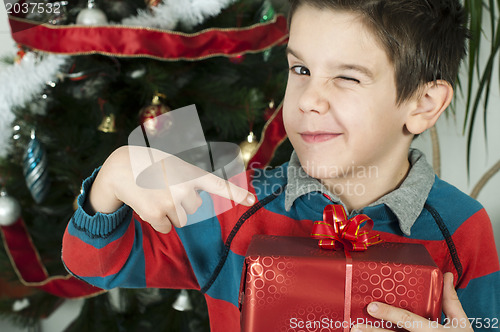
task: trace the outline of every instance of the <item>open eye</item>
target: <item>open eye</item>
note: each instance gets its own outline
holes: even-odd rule
[[[292,67],[289,69],[295,73],[295,74],[300,75],[310,75],[310,73],[309,69],[303,66],[297,65]]]
[[[345,81],[348,81],[354,83],[360,83],[360,80],[356,79],[352,77],[344,76],[340,76],[337,78]]]

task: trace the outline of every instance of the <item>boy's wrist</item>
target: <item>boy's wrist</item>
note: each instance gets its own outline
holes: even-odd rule
[[[90,214],[94,214],[97,212],[101,213],[108,214],[112,213],[119,209],[123,204],[123,202],[117,199],[114,193],[112,185],[106,181],[107,176],[103,173],[101,169],[90,189],[90,191],[83,207],[86,212]]]
[[[98,176],[102,171],[102,167],[95,169],[91,176],[84,180],[82,187],[82,192],[77,199],[78,208],[72,218],[72,221],[78,229],[83,230],[95,237],[106,236],[112,232],[123,223],[131,218],[129,214],[133,211],[127,205],[122,203],[115,209],[107,213],[94,210],[94,208],[90,203],[90,194],[95,189],[94,186],[97,181],[97,186],[100,186],[97,180]]]
[[[115,212],[123,205],[123,202],[117,200],[112,192],[108,192],[106,184],[102,183],[103,175],[102,167],[95,169],[92,175],[83,182],[82,189],[82,193],[78,198],[78,205],[88,216],[93,216],[98,212],[108,214]]]

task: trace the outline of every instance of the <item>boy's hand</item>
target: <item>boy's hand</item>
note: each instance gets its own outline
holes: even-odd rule
[[[385,320],[412,332],[435,331],[473,331],[468,318],[463,309],[459,300],[453,284],[453,275],[450,271],[444,274],[443,299],[443,311],[447,318],[447,325],[433,324],[427,319],[403,309],[391,306],[383,303],[373,302],[368,306],[368,311],[373,317]],[[371,327],[363,324],[358,324],[351,329],[351,332],[356,332],[387,331],[383,329]]]
[[[112,153],[104,163],[92,186],[85,209],[90,212],[113,213],[124,203],[129,206],[145,221],[149,223],[157,232],[168,233],[172,226],[181,227],[187,223],[187,214],[193,214],[200,206],[203,201],[196,190],[202,190],[248,206],[252,205],[255,200],[254,196],[248,191],[176,157],[157,150],[142,147],[130,146],[125,146],[119,148]],[[133,172],[130,157],[131,153],[137,154],[152,153],[155,160],[163,159],[156,165],[159,172],[155,172],[153,181],[163,182],[164,189],[148,189],[137,185]]]

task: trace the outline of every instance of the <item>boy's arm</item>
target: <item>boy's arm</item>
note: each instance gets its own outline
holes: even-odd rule
[[[484,208],[475,214],[476,218],[467,224],[464,230],[456,240],[457,245],[461,243],[460,253],[463,266],[463,275],[456,286],[458,297],[472,324],[473,329],[476,331],[498,330],[500,326],[500,265],[492,225],[489,217]]]
[[[197,287],[194,276],[182,243],[175,231],[170,232],[172,224],[178,227],[184,226],[187,221],[187,215],[196,212],[203,202],[197,190],[204,190],[246,205],[251,205],[254,196],[246,190],[170,155],[157,150],[129,146],[116,149],[108,158],[99,171],[94,172],[93,176],[84,182],[83,193],[78,200],[79,206],[68,226],[63,239],[63,260],[70,272],[101,288],[124,287]],[[132,169],[130,155],[145,155],[152,154],[156,160],[161,160],[161,169],[172,185],[165,184],[164,189],[147,189],[137,185]],[[199,220],[208,219],[206,215]],[[160,177],[160,181],[167,178]]]
[[[199,288],[190,264],[182,244],[175,231],[166,234],[158,233],[147,223],[141,220],[127,205],[123,204],[115,211],[109,214],[99,213],[87,213],[83,208],[87,200],[88,193],[99,171],[98,169],[83,183],[83,191],[78,200],[79,207],[71,219],[65,232],[63,239],[62,259],[67,269],[74,275],[98,287],[109,289],[115,287],[142,287]]]
[[[177,157],[155,149],[133,146],[124,146],[117,149],[107,158],[93,184],[85,208],[91,212],[112,213],[124,203],[132,208],[143,220],[147,222],[156,230],[162,233],[167,233],[171,230],[172,226],[181,227],[187,223],[187,215],[195,213],[202,203],[198,191],[205,191],[247,206],[253,205],[255,198],[250,192],[234,184],[184,161]],[[163,189],[149,189],[138,184],[134,172],[143,168],[147,185]],[[156,161],[151,165],[151,160]],[[152,170],[147,173],[146,169]]]

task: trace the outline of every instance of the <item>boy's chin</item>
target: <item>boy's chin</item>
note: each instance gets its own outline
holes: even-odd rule
[[[296,150],[297,155],[301,166],[305,173],[311,177],[321,180],[333,179],[338,178],[342,178],[349,174],[354,164],[346,162],[341,158],[332,158],[331,156],[323,154],[323,155],[312,154],[307,152]]]
[[[306,166],[302,166],[303,170],[311,177],[321,180],[336,178],[339,176],[337,167],[328,166],[324,165],[308,165]]]

